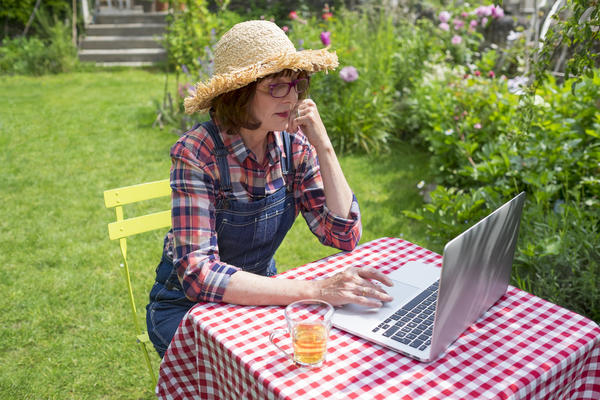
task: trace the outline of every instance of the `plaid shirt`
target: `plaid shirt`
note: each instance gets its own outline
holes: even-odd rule
[[[172,256],[186,296],[193,301],[221,301],[230,276],[240,269],[220,261],[217,242],[215,204],[219,196],[220,176],[214,151],[215,145],[207,131],[201,126],[187,133],[171,148],[172,228],[165,240],[165,251]],[[323,185],[315,150],[302,133],[290,134],[295,172],[293,187],[296,217],[301,211],[311,230],[323,244],[343,250],[352,250],[358,243],[362,230],[358,203],[354,195],[349,220],[332,214],[326,206]],[[220,134],[229,153],[227,158],[229,166],[233,196],[239,200],[249,201],[272,194],[285,185],[281,167],[281,159],[284,155],[281,134],[270,132],[267,139],[267,151],[263,165],[258,162],[252,152],[245,147],[240,135]]]

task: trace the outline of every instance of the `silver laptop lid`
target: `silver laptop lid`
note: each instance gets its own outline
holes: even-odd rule
[[[442,269],[437,304],[430,359],[434,359],[443,351],[463,332],[471,325],[505,293],[510,279],[522,211],[526,194],[522,192],[473,226],[446,244],[444,249]]]

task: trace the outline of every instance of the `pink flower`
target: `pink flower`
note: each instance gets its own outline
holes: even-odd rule
[[[298,13],[297,15],[296,11],[290,11],[290,13],[288,15],[289,19],[294,20],[298,18]]]
[[[478,26],[478,21],[476,20],[471,20],[469,25],[471,29],[473,29]]]
[[[451,16],[451,14],[450,13],[446,11],[442,11],[441,13],[440,11],[439,18],[438,16],[440,22],[445,23],[446,23],[450,20]]]
[[[443,22],[439,24],[439,28],[445,31],[449,31],[450,27],[447,22]]]
[[[482,26],[487,25],[488,21],[488,19],[489,18],[486,17],[482,18],[481,23]]]
[[[481,129],[482,127],[483,126],[479,123],[477,123],[473,125],[474,129]]]
[[[465,25],[465,22],[463,20],[459,19],[454,19],[453,22],[455,30],[459,30],[461,28]]]
[[[493,18],[498,19],[503,17],[504,16],[504,12],[502,8],[499,6],[493,6],[492,4],[491,14]]]
[[[474,75],[478,77],[481,76],[481,72],[477,70],[474,72]]]
[[[461,15],[463,18],[467,18],[469,15],[469,13],[464,11],[461,13]]]
[[[330,12],[326,12],[322,14],[322,19],[324,20],[328,20],[332,18],[333,16],[334,15]]]
[[[323,31],[320,35],[321,42],[322,42],[324,46],[329,46],[331,43],[331,32],[327,31]]]
[[[352,82],[358,79],[359,74],[355,67],[351,66],[347,66],[343,68],[342,68],[339,73],[341,79],[347,82]]]
[[[451,42],[453,45],[457,45],[461,43],[462,41],[462,37],[458,35],[454,35],[451,40]]]
[[[190,83],[189,82],[184,84],[179,84],[178,91],[178,95],[182,98],[184,98],[189,95],[193,95],[195,90],[194,86]]]
[[[477,16],[482,17],[491,16],[492,14],[492,9],[495,7],[492,5],[490,6],[481,6],[477,8],[474,12]]]
[[[289,30],[288,26],[283,25],[281,29],[285,32],[287,33]]]
[[[488,74],[490,78],[494,78],[495,76],[495,74],[493,70],[489,71],[489,74]]]

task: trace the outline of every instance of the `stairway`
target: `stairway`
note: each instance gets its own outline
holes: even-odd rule
[[[122,10],[104,7],[100,7],[94,18],[94,22],[87,27],[85,38],[80,42],[79,51],[79,60],[83,62],[94,62],[98,65],[107,66],[142,66],[158,64],[166,60],[166,52],[160,42],[166,28],[165,18],[168,12],[144,12],[140,6],[132,9]]]

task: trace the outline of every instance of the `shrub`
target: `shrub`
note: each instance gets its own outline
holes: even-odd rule
[[[311,94],[321,106],[319,110],[334,145],[339,152],[346,152],[350,150],[380,151],[393,134],[393,118],[395,106],[394,56],[396,49],[396,34],[391,18],[374,10],[361,12],[342,10],[330,18],[319,21],[314,17],[307,19],[307,23],[294,19],[291,24],[290,37],[297,47],[308,48],[319,48],[329,44],[337,52],[340,64],[337,70],[328,74],[316,74],[311,82]]]
[[[37,38],[26,38],[20,37],[13,39],[5,39],[0,47],[0,73],[7,74],[21,74],[42,75],[47,69],[47,51],[45,43],[41,40]]]
[[[8,38],[4,39],[0,48],[0,73],[13,74],[42,75],[46,73],[60,73],[72,71],[77,66],[77,51],[71,40],[71,29],[68,22],[63,23],[59,21],[57,17],[50,18],[47,13],[40,11],[36,15],[39,27],[43,34],[42,38],[33,37],[29,38],[19,37],[12,39]]]
[[[441,185],[431,194],[432,202],[417,213],[406,213],[428,224],[432,242],[439,245],[451,238],[521,190],[525,190],[528,194],[512,282],[523,288],[600,321],[600,313],[598,308],[600,263],[600,179],[600,118],[596,107],[600,99],[600,75],[597,70],[593,78],[584,78],[573,88],[573,79],[560,86],[551,78],[538,90],[533,105],[522,103],[526,99],[510,93],[506,80],[474,78],[461,79],[451,74],[440,80],[431,80],[421,93],[427,112],[422,111],[424,122],[423,136],[433,153],[432,161],[439,173],[438,181]],[[519,115],[526,107],[532,111],[530,124],[523,124]],[[471,115],[478,119],[479,129],[475,129]],[[464,120],[460,117],[465,110]]]
[[[165,125],[174,128],[174,133],[179,134],[189,129],[199,119],[206,119],[206,116],[188,116],[184,111],[183,100],[197,82],[208,79],[212,72],[212,49],[217,39],[228,29],[236,23],[242,21],[242,17],[235,13],[222,9],[217,13],[213,13],[208,10],[208,0],[179,0],[172,3],[173,8],[179,10],[167,16],[169,24],[163,43],[168,53],[168,65],[175,70],[175,89],[174,94],[168,84],[168,70],[166,77],[165,89],[162,101],[158,100],[154,101],[157,112],[156,122],[162,129]],[[186,7],[180,11],[178,5],[185,3]]]

